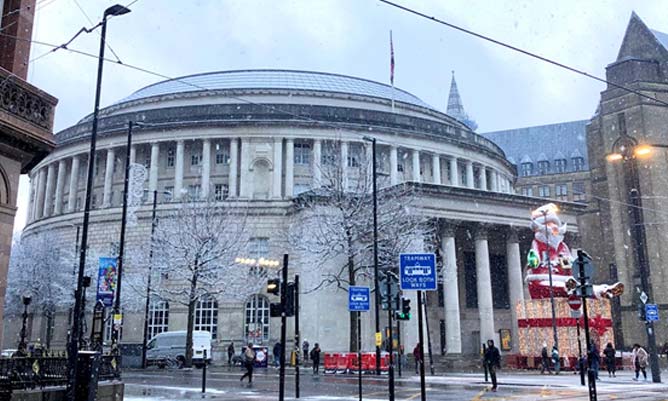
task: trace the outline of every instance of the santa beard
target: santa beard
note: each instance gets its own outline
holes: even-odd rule
[[[547,237],[544,231],[537,231],[535,234],[535,239],[540,242],[547,244],[552,248],[556,250],[562,242],[565,236],[561,234],[552,234]]]

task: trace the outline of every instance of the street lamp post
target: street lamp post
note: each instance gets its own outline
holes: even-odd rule
[[[69,379],[70,396],[73,400],[75,396],[74,391],[77,371],[76,366],[77,351],[80,331],[82,303],[81,297],[86,258],[87,243],[89,219],[93,185],[94,164],[96,147],[96,140],[98,128],[98,121],[104,58],[107,19],[111,16],[120,16],[131,11],[127,8],[118,4],[105,9],[102,20],[99,25],[101,28],[101,36],[98,60],[97,79],[94,107],[91,130],[90,147],[88,159],[86,190],[84,205],[79,263],[75,301],[74,315],[68,352]]]
[[[372,143],[372,186],[373,208],[373,244],[374,266],[374,272],[375,306],[374,310],[375,316],[375,331],[377,337],[380,332],[380,318],[379,314],[380,302],[379,274],[378,269],[378,236],[377,213],[377,183],[376,148],[376,138],[364,136],[363,139]],[[377,342],[376,345],[376,374],[380,376],[381,349]],[[388,323],[391,328],[392,322],[391,318]]]
[[[153,259],[153,244],[155,231],[157,222],[156,217],[157,195],[158,191],[153,191],[153,196],[151,226],[151,236],[150,241],[151,241],[149,253],[149,267],[147,281],[147,285],[145,309],[144,324],[142,355],[142,368],[147,368],[146,352],[148,337],[148,329],[150,300],[151,282]]]
[[[22,301],[23,301],[24,309],[22,316],[22,326],[20,334],[20,341],[18,345],[18,353],[23,356],[27,355],[26,333],[27,329],[28,307],[31,302],[31,296],[23,296]]]
[[[621,160],[624,173],[624,181],[628,189],[628,211],[631,228],[630,232],[634,245],[642,291],[647,295],[647,302],[652,303],[653,293],[650,281],[650,272],[649,261],[647,256],[646,237],[643,219],[639,177],[637,167],[637,158],[651,154],[651,148],[668,148],[668,145],[658,144],[638,145],[634,139],[627,135],[623,128],[622,133],[613,146],[613,152],[606,157],[608,161],[612,162]],[[661,379],[654,326],[653,322],[645,320],[648,350],[653,383],[660,383]]]
[[[543,218],[543,223],[545,226],[545,233],[547,245],[546,251],[544,253],[543,260],[546,265],[548,270],[549,286],[549,291],[551,308],[551,312],[553,335],[554,346],[559,350],[557,329],[556,320],[556,315],[554,297],[552,267],[549,255],[549,232],[547,222],[547,214],[549,210],[546,209],[542,210]]]

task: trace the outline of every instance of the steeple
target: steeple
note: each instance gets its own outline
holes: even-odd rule
[[[468,126],[472,130],[477,129],[477,124],[474,120],[470,119],[465,110],[460,96],[455,78],[455,73],[453,69],[451,83],[446,112],[450,116],[462,122]]]

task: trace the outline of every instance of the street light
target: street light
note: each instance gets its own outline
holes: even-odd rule
[[[117,4],[107,8],[104,12],[102,20],[99,25],[101,26],[101,35],[98,62],[96,89],[92,121],[91,132],[90,147],[88,159],[86,190],[84,206],[79,263],[75,301],[74,315],[68,353],[69,358],[68,362],[69,368],[69,393],[71,399],[75,398],[76,375],[77,371],[76,367],[81,319],[82,301],[81,297],[86,258],[87,243],[89,219],[93,185],[94,164],[96,147],[96,140],[98,128],[99,105],[100,101],[106,34],[107,18],[114,16],[119,16],[131,12],[128,8]]]
[[[642,209],[639,177],[637,167],[637,159],[651,154],[653,148],[668,148],[668,145],[656,144],[639,144],[622,130],[622,134],[613,145],[613,152],[605,157],[610,162],[622,161],[624,176],[624,181],[628,188],[628,205],[627,210],[632,228],[630,232],[635,245],[636,255],[642,290],[647,296],[647,302],[652,303],[653,293],[649,280],[650,270],[646,244],[646,235],[644,227]],[[653,322],[645,320],[648,347],[652,377],[652,381],[656,383],[661,382],[660,370]]]
[[[28,315],[28,307],[31,302],[31,297],[26,295],[22,299],[24,306],[24,311],[22,315],[22,328],[20,334],[20,341],[18,345],[18,353],[22,356],[27,356],[26,332],[26,328]]]
[[[380,304],[379,274],[378,269],[378,236],[377,213],[377,177],[376,154],[376,138],[367,136],[363,136],[363,140],[371,142],[372,146],[372,169],[373,195],[373,243],[374,265],[374,278],[375,306],[374,310],[375,316],[375,331],[377,337],[380,332],[379,310]],[[380,369],[381,351],[380,346],[376,342],[376,374],[380,376]],[[391,329],[392,323],[391,317],[388,323]],[[390,353],[390,358],[392,357]]]
[[[548,270],[549,286],[549,291],[551,307],[551,314],[553,334],[553,339],[554,345],[558,351],[559,349],[555,307],[554,296],[553,282],[552,267],[549,255],[549,231],[547,223],[547,215],[550,211],[557,212],[556,208],[549,210],[546,208],[541,211],[543,218],[543,223],[545,227],[545,233],[547,246],[543,256],[543,260]]]

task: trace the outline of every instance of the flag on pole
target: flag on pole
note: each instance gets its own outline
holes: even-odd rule
[[[390,62],[390,78],[391,84],[393,87],[394,83],[394,70],[395,66],[394,53],[393,45],[392,32],[390,29],[390,57],[391,55]]]

